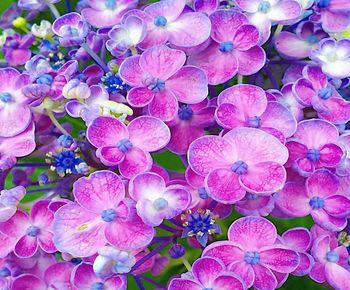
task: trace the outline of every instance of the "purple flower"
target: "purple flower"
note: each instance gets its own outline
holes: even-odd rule
[[[30,215],[20,210],[19,210],[7,221],[0,223],[0,231],[6,235],[15,237],[16,241],[14,247],[14,252],[17,256],[22,258],[31,257],[37,252],[39,246],[44,251],[48,253],[52,253],[56,251],[56,248],[52,241],[53,237],[52,229],[53,213],[48,208],[50,201],[42,199],[36,202],[31,209]]]
[[[339,231],[345,228],[350,211],[350,199],[343,195],[338,194],[339,182],[337,177],[329,171],[325,169],[321,169],[314,172],[306,181],[305,185],[298,183],[287,183],[281,191],[275,194],[275,201],[282,212],[292,217],[303,217],[310,214],[315,222],[317,224],[323,228],[330,231]]]
[[[272,196],[270,195],[260,195],[248,192],[242,200],[238,201],[235,205],[235,210],[239,213],[245,216],[265,216],[269,215],[272,211],[274,207],[274,200]]]
[[[219,0],[194,0],[193,3],[193,7],[196,12],[201,12],[206,14],[209,15],[216,11],[218,9],[220,2]]]
[[[259,33],[256,27],[250,24],[246,16],[243,14],[233,10],[219,10],[210,15],[212,26],[211,36],[212,40],[211,44],[205,49],[197,54],[190,56],[189,63],[197,66],[203,69],[208,75],[209,84],[216,85],[229,80],[237,74],[246,75],[250,75],[259,71],[265,63],[265,51],[258,45]]]
[[[343,78],[350,77],[350,39],[344,39],[337,41],[331,38],[327,38],[319,42],[319,47],[315,50],[311,51],[311,59],[318,63],[321,67],[323,72],[328,76],[334,78]]]
[[[244,197],[247,191],[254,193],[271,193],[283,187],[286,177],[286,172],[283,165],[287,160],[288,154],[286,147],[275,137],[261,130],[253,128],[236,128],[225,134],[224,137],[214,136],[206,136],[196,139],[189,148],[188,157],[189,164],[193,170],[198,174],[206,177],[206,188],[210,197],[222,203],[234,203]]]
[[[148,172],[150,173],[142,173],[135,176],[129,182],[129,196],[136,201],[136,208],[138,214],[146,224],[153,226],[157,226],[161,224],[164,219],[170,219],[175,217],[183,211],[187,209],[191,201],[191,197],[190,194],[184,186],[177,184],[173,184],[166,186],[164,179],[160,176],[154,173]]]
[[[110,27],[119,23],[125,13],[129,10],[136,7],[138,3],[138,0],[88,0],[88,7],[83,9],[81,13],[84,18],[92,25],[96,27]]]
[[[82,263],[76,267],[72,274],[72,281],[74,285],[78,289],[98,289],[111,290],[115,289],[122,290],[126,290],[126,286],[127,282],[124,276],[114,275],[106,279],[102,279],[94,274],[92,265],[86,263]]]
[[[52,27],[53,32],[58,36],[61,44],[68,47],[82,44],[85,40],[85,38],[89,31],[89,26],[82,17],[81,15],[75,12],[71,12],[73,13],[68,13],[56,19],[53,24]]]
[[[17,207],[17,206],[26,193],[26,189],[22,186],[19,186],[6,190],[5,189],[0,192],[0,222],[4,222],[8,220],[16,213]]]
[[[284,143],[285,139],[293,135],[296,129],[297,123],[292,113],[280,103],[273,101],[267,101],[266,93],[259,87],[253,85],[244,84],[240,85],[236,85],[225,90],[218,96],[218,106],[215,114],[218,124],[228,129],[231,129],[239,127],[247,127],[258,128],[268,132],[278,138]]]
[[[180,47],[192,47],[200,44],[207,40],[210,35],[211,26],[208,17],[202,13],[189,11],[184,12],[186,1],[184,0],[165,0],[149,5],[143,11],[137,10],[133,10],[125,15],[134,15],[143,19],[147,26],[147,33],[146,37],[139,45],[140,48],[145,49],[157,45],[164,44],[168,42],[173,45]]]
[[[55,244],[60,251],[69,253],[74,256],[83,257],[88,257],[97,253],[98,250],[108,242],[113,245],[122,250],[137,250],[149,244],[153,237],[154,231],[152,227],[145,225],[137,215],[135,210],[130,200],[125,198],[125,192],[124,185],[119,176],[110,171],[98,171],[91,174],[88,178],[84,177],[77,180],[73,186],[73,192],[76,202],[67,204],[63,206],[56,211],[53,227]]]
[[[214,289],[226,289],[245,290],[246,288],[240,277],[226,271],[226,267],[220,260],[209,257],[200,258],[194,262],[192,267],[191,272],[182,278],[175,278],[171,280],[167,290],[193,290]],[[191,275],[191,279],[187,277]]]
[[[34,288],[32,289],[41,290],[46,290],[47,288],[46,284],[42,279],[35,275],[26,273],[21,275],[20,275],[15,278],[12,284],[12,289],[17,290],[22,289],[29,286]]]
[[[287,165],[296,168],[301,174],[308,175],[316,169],[325,167],[330,168],[336,167],[340,162],[343,155],[343,150],[338,146],[337,142],[339,135],[337,128],[332,124],[326,121],[318,119],[303,120],[298,124],[297,129],[293,137],[286,144],[289,151],[289,159]]]
[[[275,226],[269,221],[260,217],[245,217],[237,220],[231,225],[228,231],[228,241],[215,242],[207,247],[203,252],[203,257],[213,257],[222,261],[229,271],[241,276],[248,288],[253,287],[258,290],[263,289],[275,289],[278,283],[273,271],[280,273],[291,273],[299,266],[299,256],[294,250],[290,249],[283,245],[276,244],[277,238],[277,234]]]
[[[130,178],[136,174],[150,170],[152,165],[152,159],[149,152],[153,152],[162,148],[169,142],[170,134],[168,127],[161,120],[148,116],[141,116],[131,121],[127,127],[117,119],[113,117],[98,117],[89,126],[87,132],[87,137],[90,143],[97,148],[96,154],[103,164],[108,166],[113,165],[118,165],[120,173],[126,178]]]
[[[333,86],[327,82],[327,77],[318,66],[306,66],[303,70],[303,77],[296,81],[293,86],[293,91],[299,102],[308,107],[312,106],[318,113],[319,116],[333,123],[339,124],[346,123],[350,118],[350,102],[345,101]]]
[[[44,6],[48,3],[54,4],[59,2],[62,0],[20,0],[18,1],[18,5],[21,9],[30,10],[42,10]]]
[[[164,121],[169,121],[173,119],[178,111],[178,101],[188,104],[193,104],[198,103],[205,99],[208,93],[207,78],[203,70],[189,65],[183,66],[186,60],[186,54],[180,50],[171,49],[164,45],[148,49],[140,56],[135,56],[127,58],[122,64],[119,72],[121,77],[125,82],[133,87],[128,93],[127,98],[129,104],[135,107],[141,107],[148,106],[148,110],[151,115],[159,118]]]
[[[4,45],[3,46],[3,50],[5,57],[7,63],[12,66],[19,66],[25,64],[30,58],[32,54],[30,47],[35,39],[34,35],[30,33],[26,35],[23,38],[17,33],[12,36],[8,36]]]
[[[287,58],[300,59],[305,58],[309,56],[311,50],[318,48],[318,43],[321,39],[326,37],[327,35],[318,25],[310,21],[300,22],[294,33],[286,31],[282,31],[277,37],[275,41],[275,46],[280,55],[286,56]]]
[[[337,166],[336,171],[337,175],[342,176],[350,176],[350,136],[349,132],[346,131],[344,135],[343,133],[339,138],[338,141],[340,146],[341,146],[344,151],[344,154],[345,156],[340,164]]]

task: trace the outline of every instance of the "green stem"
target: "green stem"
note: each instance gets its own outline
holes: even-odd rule
[[[66,135],[70,135],[62,126],[57,120],[54,115],[52,111],[47,109],[47,114],[50,119],[54,125],[55,125],[57,129],[59,129],[62,134]]]

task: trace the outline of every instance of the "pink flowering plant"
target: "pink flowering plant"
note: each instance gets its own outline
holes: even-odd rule
[[[226,290],[323,289],[350,290],[350,0],[1,0],[0,8],[0,290]]]

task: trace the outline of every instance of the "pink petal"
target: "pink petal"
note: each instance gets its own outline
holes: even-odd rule
[[[41,232],[39,236],[38,237],[38,243],[40,247],[44,252],[49,253],[53,253],[57,251],[56,247],[53,241],[53,234],[50,232],[45,230],[41,230]]]
[[[72,286],[70,280],[71,273],[74,266],[73,267],[72,263],[66,262],[59,262],[57,263],[52,265],[47,268],[44,275],[45,279],[45,281],[49,287],[55,288],[62,287],[62,290],[68,290],[73,287]]]
[[[184,279],[176,278],[171,280],[169,286],[168,285],[168,290],[201,290],[204,288],[196,282],[186,279]]]
[[[165,191],[166,187],[165,182],[163,178],[157,174],[150,172],[146,172],[148,173],[142,173],[135,176],[130,180],[129,185],[129,191],[128,191],[131,198],[132,198],[136,201],[148,198],[150,192],[161,193]]]
[[[340,266],[335,263],[327,263],[325,266],[325,271],[327,279],[327,282],[335,289],[350,289],[350,272],[346,269]]]
[[[190,193],[185,186],[174,184],[169,186],[168,186],[163,196],[168,202],[169,206],[173,208],[172,211],[176,210],[176,211],[180,212],[187,209],[191,201],[191,197]]]
[[[92,145],[96,147],[109,146],[115,146],[119,140],[123,139],[128,138],[128,133],[126,127],[122,122],[117,119],[113,117],[109,117],[99,117],[94,120],[90,125],[87,130],[87,137],[89,141]]]
[[[122,200],[125,196],[124,185],[119,176],[111,171],[103,170],[101,171],[96,171],[88,177],[82,177],[77,180],[73,185],[73,193],[76,201],[83,207],[87,210],[94,212],[98,214],[105,209],[112,208]]]
[[[219,0],[195,0],[194,3],[194,10],[198,12],[207,13],[205,14],[209,15],[213,12],[216,11],[219,6]]]
[[[325,88],[327,85],[327,77],[322,71],[320,67],[316,66],[306,66],[303,70],[303,75],[311,82],[314,89],[315,90],[317,91],[321,89],[321,88]]]
[[[259,40],[259,33],[258,29],[254,26],[249,24],[246,24],[241,26],[236,30],[233,41],[234,45],[234,48],[243,51],[245,51],[257,45]]]
[[[322,209],[317,209],[319,210],[312,210],[311,215],[316,224],[317,224],[323,228],[330,231],[340,231],[344,229],[347,223],[347,219],[345,218],[339,218],[331,216]]]
[[[156,93],[152,91],[145,87],[135,87],[130,90],[127,95],[127,99],[128,103],[134,107],[143,107],[147,105],[153,100],[155,94]]]
[[[17,210],[15,214],[8,220],[4,222],[0,223],[0,232],[8,236],[19,238],[25,234],[27,228],[31,226],[29,219],[26,213],[19,210]]]
[[[170,131],[168,127],[163,122],[156,118],[148,116],[141,116],[134,119],[130,122],[128,126],[129,135],[130,140],[134,146],[138,147],[146,151],[151,152],[156,151],[164,147],[169,142],[170,138]]]
[[[307,191],[310,198],[316,196],[320,197],[325,198],[336,193],[339,187],[339,182],[336,176],[329,171],[325,169],[321,169],[319,170],[318,170],[307,179],[306,184]]]
[[[299,252],[300,261],[299,265],[292,273],[293,275],[298,276],[303,276],[309,274],[314,264],[314,260],[312,256],[306,253]]]
[[[307,152],[308,148],[303,144],[300,143],[296,141],[290,141],[286,143],[286,147],[288,148],[289,154],[289,161],[293,162],[306,157]]]
[[[0,245],[1,243],[0,252],[0,258],[5,258],[14,248],[15,242],[16,244],[16,238],[12,236],[8,236],[0,232]]]
[[[301,14],[302,8],[301,10],[301,5],[296,1],[279,1],[276,5],[275,4],[267,14],[268,18],[272,21],[274,22],[290,20],[298,18]]]
[[[206,183],[208,188],[208,192],[209,196],[218,202],[227,204],[232,204],[241,199],[245,196],[246,192],[241,186],[238,180],[238,176],[233,172],[229,169],[225,168],[219,168],[211,171],[206,179]]]
[[[238,61],[238,73],[242,75],[251,75],[259,71],[265,64],[266,58],[266,54],[264,50],[264,49],[259,46],[255,46],[245,51],[234,50],[234,54]]]
[[[139,148],[135,147],[133,147],[125,156],[125,158],[119,165],[120,174],[127,178],[130,178],[139,173],[141,173],[150,170],[152,165],[152,159],[149,153]]]
[[[170,128],[171,130],[171,138],[167,146],[168,149],[173,152],[181,155],[186,154],[189,147],[192,142],[202,136],[205,135],[205,131],[201,128],[190,126],[191,125],[184,122],[182,123],[174,126]]]
[[[310,247],[312,239],[311,235],[308,229],[300,227],[298,228],[293,228],[288,230],[282,234],[282,237],[285,243],[293,249],[299,252],[308,251]]]
[[[298,253],[290,249],[286,248],[279,248],[276,246],[272,246],[268,248],[264,248],[260,253],[260,260],[263,265],[272,270],[277,271],[281,273],[289,273],[295,270],[299,264],[299,258]]]
[[[340,162],[343,155],[343,150],[338,145],[334,144],[325,144],[320,150],[320,155],[321,153],[320,159],[320,163],[325,166],[328,167],[336,167]]]
[[[290,58],[300,59],[308,57],[309,53],[313,47],[308,43],[304,40],[299,38],[296,34],[290,32],[284,31],[282,31],[277,37],[275,41],[275,46],[277,50],[281,55],[286,56]]]
[[[241,9],[244,11],[251,13],[257,12],[258,11],[258,7],[260,2],[259,0],[235,0],[235,4]]]
[[[183,0],[166,0],[160,2],[154,3],[150,5],[145,8],[145,12],[148,14],[152,17],[161,16],[165,17],[168,21],[172,21],[176,19],[180,15],[183,10],[185,6],[185,1]]]
[[[222,241],[218,242],[215,242],[206,247],[203,251],[202,257],[211,257],[219,259],[221,261],[227,266],[235,262],[242,261],[243,261],[244,257],[244,253],[242,249],[237,246],[236,244],[231,241]]]
[[[312,268],[309,275],[310,275],[310,278],[319,283],[323,283],[326,281],[325,270],[325,266],[324,264],[320,262],[316,262]]]
[[[208,17],[202,13],[196,12],[192,12],[188,13],[184,13],[178,18],[173,22],[171,23],[167,29],[170,33],[169,40],[170,43],[176,46],[183,47],[192,47],[201,44],[209,38],[211,29],[211,25],[210,21]]]
[[[34,225],[38,226],[39,228],[43,228],[47,229],[51,228],[51,226],[53,219],[53,213],[49,209],[50,200],[40,200],[35,203],[34,204],[31,210],[30,214],[30,218]]]
[[[324,210],[330,215],[337,217],[347,217],[350,213],[350,202],[349,198],[346,197],[341,195],[332,195],[334,196],[327,197],[325,201]]]
[[[14,249],[14,253],[19,257],[22,258],[26,258],[31,257],[37,252],[38,246],[37,237],[32,237],[28,235],[24,235],[26,236],[21,237],[17,243],[16,244]]]
[[[228,239],[232,242],[236,243],[241,246],[245,250],[257,250],[265,246],[269,246],[275,243],[277,236],[277,232],[275,226],[269,221],[263,218],[259,217],[254,217],[250,216],[241,218],[233,222],[228,231]]]
[[[225,274],[226,275],[222,275],[216,278],[213,284],[215,290],[216,289],[233,289],[242,290],[246,289],[244,284],[243,284],[238,276],[231,275]]]
[[[238,127],[243,127],[246,125],[246,121],[240,108],[230,103],[223,103],[217,107],[216,114],[216,118],[219,125],[223,127],[228,129],[232,129]]]
[[[125,59],[121,65],[119,69],[119,74],[120,76],[123,80],[124,81],[130,85],[135,86],[143,86],[143,82],[147,74],[144,72],[139,63],[140,61],[140,56],[133,56]]]
[[[234,149],[230,143],[224,139],[217,136],[204,136],[199,138],[192,143],[189,148],[188,156],[188,160],[191,167],[197,174],[204,176],[208,174],[212,170],[218,168],[226,168],[230,166],[234,163],[236,158]]]
[[[247,173],[240,176],[240,181],[246,190],[250,192],[261,193],[271,193],[276,191],[282,189],[286,180],[286,173],[285,168],[281,165],[275,162],[262,162],[249,167]]]
[[[324,105],[328,108],[326,109],[318,112],[319,116],[325,119],[326,120],[336,124],[340,124],[345,123],[350,119],[350,102],[348,102],[341,98],[334,97],[327,100]]]
[[[234,273],[240,276],[245,283],[247,287],[251,287],[253,285],[255,277],[255,274],[253,268],[244,261],[240,262],[238,262],[230,264],[228,268],[230,272]]]
[[[141,56],[139,61],[141,68],[145,71],[149,73],[154,77],[165,81],[177,72],[184,64],[186,59],[186,55],[183,51],[169,48],[164,45],[156,46],[152,48],[146,50]]]
[[[11,290],[12,289],[15,290],[19,290],[28,289],[28,284],[30,287],[29,289],[42,290],[46,290],[47,288],[46,284],[38,277],[34,275],[30,274],[22,274],[14,279]]]
[[[32,119],[32,115],[29,107],[25,104],[9,104],[0,109],[1,114],[2,116],[0,120],[0,137],[11,137],[17,135],[25,130],[30,124]]]
[[[125,154],[115,146],[105,146],[97,149],[96,154],[96,155],[101,161],[104,165],[108,166],[112,166],[116,165],[120,163],[124,160],[125,156]]]
[[[172,218],[176,215],[176,211],[174,211],[170,208],[169,207],[165,210],[161,211],[157,211],[154,206],[152,201],[148,199],[142,199],[137,202],[136,206],[137,212],[140,217],[145,224],[154,227],[159,226],[163,221],[163,220],[166,216],[166,211],[167,209],[169,213],[175,213],[172,215],[168,218]]]
[[[259,290],[267,290],[274,289],[277,287],[277,283],[278,283],[276,278],[270,269],[266,268],[266,267],[259,264],[253,266],[254,272],[255,273],[254,288],[255,288]]]
[[[75,269],[72,273],[72,281],[75,287],[79,289],[87,289],[91,288],[91,285],[96,282],[100,282],[100,280],[96,275],[93,270],[93,269],[92,265],[83,263],[80,263]]]
[[[151,115],[162,120],[163,121],[170,121],[174,118],[177,113],[178,109],[178,103],[175,95],[172,91],[168,90],[163,90],[165,91],[158,92],[155,94],[153,99],[149,105],[148,108],[150,115]]]
[[[218,275],[225,270],[223,263],[216,259],[209,257],[204,257],[199,259],[194,262],[192,268],[192,272],[194,276],[204,287],[207,286],[211,286]]]

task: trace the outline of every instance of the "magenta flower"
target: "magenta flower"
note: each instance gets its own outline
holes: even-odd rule
[[[95,275],[92,265],[86,263],[82,263],[76,267],[72,274],[72,281],[74,285],[77,289],[86,290],[96,289],[113,290],[117,289],[120,290],[126,290],[126,285],[127,281],[123,276],[115,275],[106,279],[103,279]]]
[[[129,199],[125,199],[125,192],[124,185],[119,176],[110,171],[98,171],[91,174],[88,178],[83,177],[76,181],[73,186],[73,192],[76,202],[67,204],[63,206],[56,211],[53,226],[55,244],[60,251],[69,253],[74,256],[83,257],[88,257],[97,253],[98,249],[107,244],[107,242],[122,250],[135,250],[144,247],[152,240],[154,233],[153,228],[144,224],[138,216]]]
[[[248,192],[243,199],[235,203],[235,210],[239,213],[245,216],[266,216],[270,214],[274,208],[274,200],[272,196],[260,195]]]
[[[15,290],[19,290],[24,289],[28,287],[29,284],[32,289],[41,290],[46,290],[47,288],[46,284],[45,283],[42,279],[35,275],[31,274],[23,274],[18,276],[14,279],[14,280],[12,284],[12,289]]]
[[[0,231],[6,235],[15,237],[16,241],[14,249],[14,253],[19,257],[24,258],[33,256],[38,251],[38,246],[44,251],[48,253],[52,253],[56,251],[56,248],[52,240],[53,237],[52,230],[53,213],[48,208],[50,201],[48,200],[39,200],[33,205],[29,216],[23,211],[19,210],[7,221],[0,223]]]
[[[293,90],[299,102],[306,106],[312,106],[317,111],[319,116],[333,123],[339,124],[346,123],[350,118],[350,102],[345,101],[333,86],[327,82],[327,77],[318,66],[306,66],[303,70],[303,77],[297,80],[293,87]]]
[[[171,49],[164,45],[160,46],[156,46],[146,50],[141,56],[135,56],[127,58],[121,65],[119,73],[121,78],[128,84],[134,87],[128,92],[127,99],[129,104],[135,107],[143,107],[148,106],[148,110],[151,115],[159,118],[164,121],[169,121],[174,118],[178,110],[178,101],[187,104],[193,104],[201,102],[206,98],[208,93],[207,78],[203,70],[193,66],[183,66],[186,60],[186,56],[183,51],[175,49]]]
[[[275,46],[278,52],[282,55],[288,58],[298,59],[302,59],[308,57],[311,50],[318,48],[318,43],[321,39],[326,37],[327,35],[318,25],[313,22],[309,21],[304,21],[299,24],[294,33],[286,31],[282,31],[277,37],[275,41]]]
[[[293,135],[296,129],[297,123],[292,113],[280,103],[273,101],[268,102],[264,90],[259,87],[252,85],[244,84],[242,85],[236,85],[225,90],[218,96],[218,105],[215,116],[218,124],[228,129],[231,129],[239,127],[249,127],[262,129],[278,138],[284,143],[285,139]]]
[[[197,290],[210,289],[215,290],[226,289],[245,290],[246,286],[239,277],[227,271],[225,266],[220,260],[209,257],[200,258],[194,262],[192,267],[191,272],[182,278],[175,278],[171,280],[167,290]]]
[[[26,193],[26,191],[25,187],[21,186],[16,186],[16,187],[6,190],[5,189],[0,192],[0,222],[4,222],[11,218],[16,212],[17,208],[17,206]]]
[[[345,290],[350,288],[350,272],[347,270],[348,266],[348,259],[349,255],[345,246],[338,246],[337,240],[327,235],[322,235],[315,241],[313,246],[311,252],[316,262],[312,269],[310,273],[310,277],[317,282],[320,283],[328,282],[334,289]]]
[[[170,134],[168,127],[161,120],[148,116],[141,116],[131,121],[127,127],[120,121],[113,117],[98,117],[89,126],[87,132],[87,137],[90,143],[97,148],[96,154],[103,164],[108,166],[113,165],[118,165],[120,173],[126,178],[130,178],[136,174],[150,170],[152,165],[152,158],[149,153],[163,148],[169,142]]]
[[[17,135],[25,130],[31,122],[32,116],[30,109],[27,104],[27,100],[22,92],[22,88],[30,83],[29,75],[23,74],[12,68],[4,68],[0,70],[0,112],[1,116],[0,125],[0,137],[11,137]]]
[[[317,224],[323,228],[330,231],[339,231],[345,228],[350,211],[350,199],[343,195],[338,194],[339,182],[336,176],[326,169],[321,169],[314,172],[307,180],[305,186],[298,183],[287,183],[283,189],[275,194],[275,201],[279,208],[290,217],[303,217],[310,214],[315,222]]]
[[[301,121],[298,125],[294,137],[287,142],[286,145],[289,151],[289,157],[288,164],[294,167],[302,173],[302,174],[307,175],[311,173],[316,169],[325,167],[330,168],[336,167],[340,162],[343,155],[343,151],[337,144],[337,142],[339,135],[337,128],[329,122],[317,119]]]
[[[209,16],[212,23],[212,29],[211,34],[212,42],[207,48],[200,52],[189,57],[189,63],[197,66],[203,69],[208,75],[209,84],[214,85],[226,82],[237,74],[246,75],[250,75],[259,71],[265,63],[266,56],[264,50],[258,45],[259,33],[256,27],[250,24],[246,16],[243,14],[233,10],[218,10]]]
[[[235,4],[241,9],[245,12],[247,12],[250,22],[258,28],[260,33],[260,38],[259,43],[261,44],[265,43],[268,39],[270,35],[271,31],[271,24],[282,24],[287,21],[295,20],[295,22],[298,22],[301,15],[302,10],[301,6],[299,2],[295,0],[234,0]]]
[[[186,154],[190,144],[196,139],[206,134],[204,128],[205,128],[215,124],[214,115],[215,111],[215,107],[208,104],[208,100],[205,100],[197,104],[192,105],[188,105],[184,104],[179,107],[177,115],[173,120],[167,123],[171,133],[171,138],[167,147],[171,151],[178,154]]]
[[[275,226],[269,221],[260,217],[245,217],[237,220],[231,225],[228,231],[228,241],[223,241],[215,242],[203,250],[203,257],[213,257],[222,261],[229,271],[241,276],[248,288],[253,287],[258,290],[269,289],[275,289],[278,283],[273,271],[280,273],[291,273],[299,266],[299,257],[297,252],[282,245],[276,244],[277,238],[277,234]]]
[[[336,171],[337,175],[342,176],[350,176],[350,133],[346,131],[344,135],[343,133],[339,138],[338,141],[340,145],[344,151],[344,154],[345,156],[340,164],[337,166]]]
[[[117,24],[121,21],[122,17],[128,10],[136,7],[139,1],[135,0],[87,0],[88,7],[83,9],[81,13],[84,18],[92,25],[96,27],[110,27]]]
[[[148,5],[143,11],[137,10],[130,11],[127,15],[134,15],[140,17],[147,24],[147,33],[146,37],[139,45],[140,48],[145,49],[154,46],[164,44],[168,42],[173,45],[180,47],[192,47],[201,44],[209,38],[211,26],[208,17],[202,13],[189,11],[184,12],[186,1],[184,0],[164,0]]]
[[[35,40],[35,36],[30,33],[21,38],[21,36],[17,33],[12,36],[7,36],[6,41],[3,48],[4,57],[7,63],[11,66],[19,66],[25,64],[31,57],[32,53],[30,47]]]
[[[194,0],[193,3],[193,7],[196,12],[201,12],[206,14],[209,15],[216,11],[218,9],[220,2],[219,0]]]
[[[138,215],[140,216],[145,223],[151,226],[159,226],[163,221],[163,219],[169,219],[173,218],[188,208],[191,201],[191,197],[190,194],[184,186],[177,184],[173,184],[169,186],[166,186],[164,179],[160,176],[154,173],[149,172],[137,175],[130,180],[129,185],[129,196],[136,201],[136,207]]]
[[[263,131],[253,128],[237,128],[230,131],[222,137],[216,136],[208,136],[200,137],[192,143],[189,149],[188,158],[191,168],[198,174],[206,177],[206,187],[210,197],[222,203],[234,203],[244,197],[247,191],[254,193],[271,193],[283,187],[286,177],[286,172],[283,165],[287,160],[288,154],[286,147],[275,137]]]

